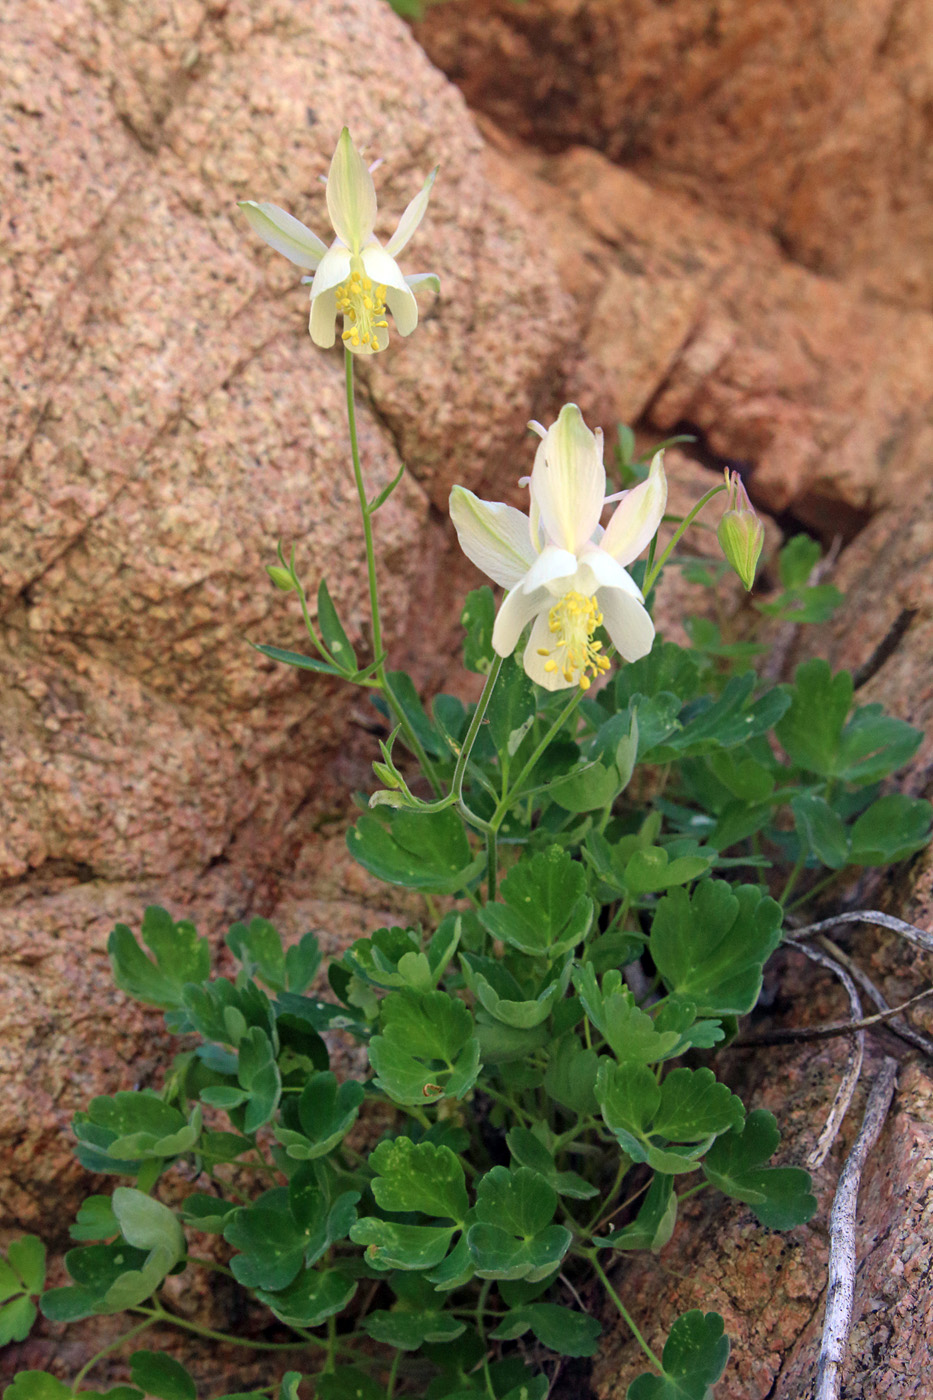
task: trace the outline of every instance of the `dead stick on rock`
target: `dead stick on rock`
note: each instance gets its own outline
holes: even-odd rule
[[[884,1010],[856,1021],[835,1022],[814,1027],[778,1030],[751,1037],[743,1037],[733,1042],[730,1048],[742,1048],[812,1041],[853,1034],[860,1030],[869,1029],[881,1024],[890,1024],[898,1019],[904,1011],[933,995],[933,986],[895,1007],[886,1006]]]
[[[898,1067],[894,1059],[886,1057],[869,1097],[861,1128],[841,1174],[831,1211],[829,1275],[826,1310],[813,1400],[840,1400],[842,1371],[847,1351],[853,1311],[856,1264],[855,1232],[857,1204],[862,1168],[883,1127],[893,1097]]]
[[[859,910],[845,913],[793,930],[793,940],[801,940],[826,931],[840,924],[861,922],[880,926],[898,934],[906,940],[929,952],[933,952],[933,935],[912,924],[880,911],[872,910]]]
[[[858,1030],[853,1033],[850,1055],[826,1122],[818,1140],[807,1159],[807,1166],[812,1171],[821,1166],[832,1147],[849,1107],[860,1077],[864,1053],[865,1030]],[[862,1007],[855,984],[845,969],[825,953],[798,942],[796,934],[784,940],[812,961],[828,969],[840,980],[848,995],[852,1019],[859,1022],[862,1017]]]
[[[891,1013],[892,1009],[880,990],[857,963],[843,950],[825,935],[818,935],[817,943],[844,967],[883,1014]],[[933,1038],[908,1022],[899,1014],[908,1008],[915,1001],[930,994],[929,990],[892,1010],[898,1014],[888,1024],[892,1032],[920,1050],[929,1058],[933,1059]]]

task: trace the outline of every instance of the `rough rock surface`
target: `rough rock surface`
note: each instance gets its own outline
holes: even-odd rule
[[[447,0],[429,8],[415,31],[432,59],[459,84],[471,106],[486,112],[506,129],[552,152],[574,143],[588,144],[656,185],[690,194],[732,219],[773,233],[792,258],[819,272],[846,278],[874,296],[933,310],[933,241],[928,214],[933,192],[931,97],[933,93],[933,32],[927,0],[821,0],[802,6],[793,0],[683,0],[668,6],[645,0]]]
[[[705,210],[695,200],[654,187],[593,151],[577,147],[560,156],[544,157],[486,127],[493,145],[489,159],[498,181],[525,203],[554,251],[580,317],[581,334],[576,358],[565,363],[566,394],[587,407],[598,422],[619,419],[665,433],[683,424],[697,428],[713,456],[742,465],[756,502],[772,512],[789,512],[819,533],[854,533],[878,505],[895,497],[913,475],[925,471],[918,444],[933,414],[933,316],[865,301],[849,287],[789,262],[773,238],[741,227]]]

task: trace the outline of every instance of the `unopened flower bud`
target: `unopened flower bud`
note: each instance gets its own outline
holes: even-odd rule
[[[266,565],[266,570],[271,580],[276,587],[282,591],[287,592],[294,591],[296,586],[293,578],[291,574],[287,569],[277,566]]]
[[[764,540],[764,528],[752,505],[738,473],[727,470],[725,476],[731,504],[722,517],[717,532],[720,545],[727,561],[740,578],[746,590],[750,590],[754,582],[757,564],[762,551]]]

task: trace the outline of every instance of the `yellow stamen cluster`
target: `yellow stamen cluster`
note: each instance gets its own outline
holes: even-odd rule
[[[538,648],[539,654],[548,658],[544,669],[548,672],[561,671],[565,680],[571,684],[576,682],[583,691],[591,686],[590,672],[593,678],[609,670],[610,662],[601,654],[602,642],[592,640],[594,632],[603,623],[603,616],[597,606],[595,597],[589,597],[569,590],[549,612],[549,629],[556,639],[552,648]]]
[[[374,284],[361,268],[355,268],[347,279],[337,287],[337,309],[344,315],[345,327],[342,333],[342,339],[355,349],[365,347],[375,350],[379,350],[379,330],[388,327],[388,322],[384,319],[386,286]]]

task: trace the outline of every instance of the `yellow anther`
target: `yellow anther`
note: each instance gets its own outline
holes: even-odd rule
[[[590,688],[592,678],[609,670],[609,660],[600,654],[602,643],[594,639],[595,630],[603,623],[603,617],[594,598],[570,590],[550,610],[548,617],[548,628],[554,639],[554,647],[538,649],[538,654],[549,658],[544,665],[545,672],[553,673],[559,670],[567,684],[578,684],[583,691]]]
[[[379,330],[388,328],[388,321],[383,319],[386,308],[384,302],[385,287],[380,286],[373,288],[372,280],[366,276],[360,265],[352,269],[347,279],[336,288],[336,308],[344,317],[346,327],[341,337],[354,348],[362,346],[372,350],[380,350],[387,342],[387,337],[380,339]]]

